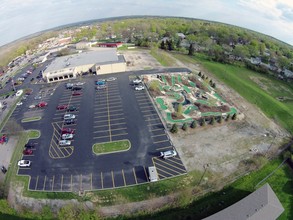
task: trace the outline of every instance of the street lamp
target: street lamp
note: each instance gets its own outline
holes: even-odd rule
[[[202,180],[203,179],[208,167],[209,167],[210,164],[208,163],[203,165],[204,171],[202,175],[198,184],[198,186],[199,186]]]

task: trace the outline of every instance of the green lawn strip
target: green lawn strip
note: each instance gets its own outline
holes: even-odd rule
[[[193,105],[194,106],[188,106],[186,109],[183,113],[185,114],[189,114],[195,110],[199,110],[198,109],[197,107]]]
[[[11,107],[9,111],[6,115],[4,119],[2,121],[0,125],[0,132],[1,132],[7,122],[17,106],[16,104],[21,100],[22,96],[22,94]]]
[[[196,86],[196,84],[194,82],[190,81],[189,82],[190,86],[195,88]]]
[[[94,144],[92,148],[93,152],[93,153],[98,154],[102,154],[113,153],[117,152],[126,151],[130,149],[131,148],[131,144],[129,140],[120,140],[118,141],[106,142],[102,143],[98,143]]]
[[[159,107],[163,110],[166,110],[167,108],[168,107],[164,104],[164,100],[161,98],[156,98],[156,102],[161,106]]]
[[[39,130],[28,130],[28,138],[31,139],[36,139],[40,137],[41,133]]]
[[[257,105],[268,117],[273,118],[279,122],[283,127],[287,129],[292,133],[293,131],[293,111],[288,108],[285,104],[277,100],[263,90],[255,83],[249,79],[248,75],[255,75],[255,73],[244,68],[235,66],[216,63],[206,61],[202,63],[206,68],[221,80],[234,89],[241,95],[245,98],[250,102]]]
[[[188,93],[191,93],[191,90],[185,85],[183,85],[184,90]]]
[[[168,83],[165,77],[165,75],[161,75],[162,80],[167,86],[168,84]]]
[[[177,78],[178,83],[181,84],[182,84],[182,80],[181,75],[178,75]]]
[[[23,123],[36,121],[41,120],[41,117],[39,116],[35,116],[37,117],[25,118],[20,121]]]
[[[212,94],[219,100],[224,103],[226,103],[226,101],[217,93]]]
[[[173,86],[174,86],[176,82],[175,81],[175,76],[172,75],[171,79],[172,85]]]
[[[207,194],[197,199],[191,204],[186,207],[179,207],[174,209],[168,209],[156,214],[152,214],[152,219],[186,219],[191,216],[196,217],[196,219],[201,219],[211,215],[237,202],[257,189],[253,188],[262,180],[277,168],[283,160],[275,159],[267,164],[261,169],[253,172],[239,179],[233,183],[227,186],[223,190],[216,192]],[[291,219],[293,215],[292,202],[293,204],[293,189],[292,185],[293,181],[293,174],[289,167],[286,164],[279,169],[262,184],[269,183],[285,209],[284,213],[277,219],[280,220]],[[140,219],[148,219],[151,215],[146,215],[144,216],[140,216]]]
[[[172,118],[172,116],[170,112],[167,112],[167,120],[172,123],[175,123],[180,122],[178,123],[188,122],[194,120],[192,118],[180,119],[176,119],[176,120]]]

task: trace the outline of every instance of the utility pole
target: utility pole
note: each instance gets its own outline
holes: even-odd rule
[[[199,186],[202,180],[203,179],[208,167],[209,167],[209,164],[204,164],[203,166],[204,170],[203,175],[201,177],[199,182],[197,186]]]

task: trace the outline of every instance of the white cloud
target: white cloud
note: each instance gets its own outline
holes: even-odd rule
[[[198,1],[183,0],[179,1],[175,0],[158,0],[154,1],[144,0],[119,0],[119,3],[115,0],[102,1],[98,0],[48,0],[44,1],[34,0],[0,0],[0,7],[1,16],[0,23],[0,32],[1,36],[0,41],[0,46],[21,37],[46,29],[62,25],[85,20],[103,18],[126,15],[152,15],[175,16],[190,17],[218,21],[232,24],[248,28],[271,35],[282,40],[293,44],[293,7],[293,0],[220,0]],[[13,29],[7,28],[12,26]]]

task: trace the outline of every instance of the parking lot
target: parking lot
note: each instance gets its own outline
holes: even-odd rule
[[[79,191],[121,187],[148,182],[147,166],[156,166],[160,179],[185,174],[186,170],[179,156],[165,160],[160,157],[160,151],[166,151],[174,148],[170,140],[146,90],[136,91],[131,83],[131,73],[112,74],[118,79],[107,83],[107,89],[97,90],[95,84],[96,76],[84,78],[81,94],[73,97],[73,92],[65,87],[65,82],[55,87],[54,93],[42,98],[48,102],[48,107],[42,109],[42,120],[22,124],[25,129],[40,129],[42,134],[40,138],[36,140],[37,144],[33,156],[24,156],[22,158],[32,160],[32,165],[28,168],[19,168],[18,175],[30,175],[29,190],[58,191]],[[126,139],[130,141],[131,147],[128,151],[97,155],[92,152],[92,144]],[[76,132],[70,146],[59,146],[62,128],[72,128]],[[63,117],[67,110],[56,110],[57,105],[76,106],[76,111],[70,113],[76,116],[73,124],[64,124]],[[31,111],[24,106],[20,108],[24,113],[17,112],[15,116],[19,118]]]

